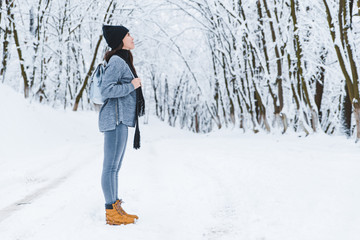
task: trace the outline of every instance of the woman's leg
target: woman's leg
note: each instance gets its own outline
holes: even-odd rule
[[[116,130],[116,129],[113,130],[104,132],[104,158],[102,175],[101,182],[102,188],[104,195],[106,204],[110,204],[114,203],[117,199],[114,199],[114,181],[113,181],[116,171],[117,164],[115,163],[116,161],[117,142],[118,140],[116,136],[117,135]]]
[[[127,142],[128,136],[128,126],[120,123],[118,126],[119,132],[119,152],[118,150],[119,155],[119,159],[116,172],[115,178],[114,183],[115,181],[114,187],[114,191],[116,199],[118,199],[118,175],[126,149]]]
[[[125,151],[128,133],[127,125],[122,124],[117,125],[115,130],[107,131],[104,134],[104,160],[103,167],[102,178],[101,182],[106,204],[111,204],[115,202],[118,198],[117,194],[118,188],[118,172],[120,168],[122,159]]]

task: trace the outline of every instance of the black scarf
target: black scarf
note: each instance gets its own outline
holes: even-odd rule
[[[133,147],[136,149],[140,149],[140,136],[139,123],[138,118],[144,115],[145,113],[145,103],[141,87],[136,88],[136,105],[135,126],[135,131]],[[135,70],[132,65],[130,61],[130,54],[129,50],[121,49],[122,50],[118,50],[115,54],[122,58],[127,63],[130,68],[130,69],[135,77],[136,78],[138,77]]]

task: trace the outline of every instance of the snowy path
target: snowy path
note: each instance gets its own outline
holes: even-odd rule
[[[333,148],[331,153],[334,159],[322,159],[323,151],[329,151],[326,146],[304,153],[297,149],[300,142],[290,144],[279,138],[278,145],[285,144],[276,151],[269,149],[266,145],[276,146],[273,138],[265,136],[261,137],[242,136],[239,140],[232,137],[202,137],[194,136],[190,138],[176,138],[148,141],[144,141],[142,150],[137,152],[129,148],[120,175],[120,189],[125,201],[125,209],[140,215],[140,220],[136,225],[123,227],[109,227],[104,224],[101,189],[99,183],[101,167],[101,149],[89,148],[88,156],[93,156],[65,179],[44,194],[34,199],[30,204],[24,205],[0,224],[1,239],[77,239],[81,238],[96,239],[120,235],[127,239],[357,239],[360,210],[357,204],[360,200],[360,191],[353,186],[360,181],[359,172],[360,168],[354,153],[347,155]],[[263,150],[256,152],[258,144],[265,146]],[[310,148],[312,144],[304,142],[302,146]],[[293,160],[300,153],[305,156]],[[80,152],[73,156],[79,160]],[[144,135],[151,129],[144,129]],[[321,140],[314,137],[313,142]],[[239,148],[246,144],[246,149]]]
[[[132,149],[133,129],[129,133],[128,147],[120,173],[119,192],[125,202],[124,207],[128,212],[138,214],[140,218],[136,225],[118,226],[106,226],[104,219],[104,206],[100,183],[102,160],[102,135],[97,132],[96,114],[53,111],[41,106],[31,107],[19,100],[17,108],[23,111],[13,113],[12,120],[0,119],[0,132],[5,133],[0,139],[0,240],[65,239],[190,239],[225,240],[229,239],[260,240],[357,240],[360,233],[360,146],[342,137],[329,137],[321,134],[303,138],[299,138],[291,134],[284,136],[261,134],[242,134],[238,131],[221,131],[206,135],[198,135],[169,127],[155,119],[150,119],[150,125],[142,125],[142,148],[139,152]],[[4,106],[0,106],[0,111],[10,111]]]

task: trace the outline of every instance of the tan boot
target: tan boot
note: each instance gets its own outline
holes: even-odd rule
[[[127,214],[121,206],[121,202],[122,204],[123,202],[122,200],[118,200],[115,202],[115,206],[118,212],[120,212],[125,215],[134,219],[138,219],[138,216],[136,215]]]
[[[110,225],[117,225],[135,223],[134,218],[132,218],[121,212],[117,210],[117,206],[116,208],[117,203],[113,203],[115,204],[112,204],[113,209],[106,209],[106,223]]]

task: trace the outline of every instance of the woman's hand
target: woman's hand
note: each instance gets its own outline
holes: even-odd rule
[[[134,78],[131,82],[134,86],[135,90],[136,89],[141,86],[141,79],[139,78]]]

